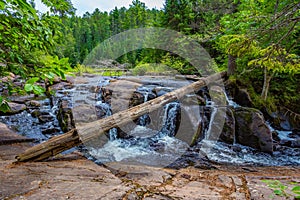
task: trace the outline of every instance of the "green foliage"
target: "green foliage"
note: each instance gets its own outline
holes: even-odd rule
[[[74,67],[78,64],[82,64],[86,58],[97,45],[110,37],[126,30],[145,27],[161,26],[160,22],[163,14],[163,12],[156,9],[149,10],[144,3],[138,0],[134,0],[128,9],[124,7],[120,8],[115,7],[111,12],[101,12],[98,8],[92,13],[86,13],[81,17],[75,16],[65,19],[63,23],[66,27],[64,30],[64,35],[63,37],[65,42],[58,46],[58,54],[62,57],[69,57],[72,66]],[[126,55],[120,57],[117,61],[121,63],[128,63],[135,65],[145,58],[142,56],[148,56],[143,52],[150,52],[147,50],[139,50],[130,52]],[[110,51],[106,49],[107,53],[110,56]],[[156,54],[152,54],[153,58],[157,57]],[[127,48],[123,46],[122,48]]]
[[[298,56],[294,54],[290,54],[284,49],[276,45],[273,45],[266,48],[259,50],[258,55],[259,58],[249,61],[248,65],[251,66],[255,66],[264,67],[269,71],[271,71],[277,73],[287,73],[294,74],[300,71],[300,61],[299,56]]]
[[[225,35],[221,37],[220,38],[217,44],[221,49],[225,51],[225,53],[238,57],[249,55],[255,56],[259,52],[259,48],[257,43],[256,41],[249,38],[245,35],[241,34],[242,35]]]
[[[185,60],[175,55],[170,55],[172,54],[168,53],[164,56],[163,57],[161,63],[162,61],[162,65],[163,64],[170,67],[175,70],[179,73],[182,74],[199,74],[199,73],[195,67],[194,67],[189,63]]]
[[[0,95],[0,112],[4,112],[5,113],[10,110],[10,108],[7,101]]]
[[[299,199],[300,197],[300,188],[299,183],[291,182],[290,185],[297,185],[293,187],[292,188],[289,192],[288,190],[287,192],[288,186],[284,184],[278,180],[262,180],[262,182],[266,183],[269,188],[273,190],[274,194],[278,196],[285,197],[294,196],[295,199]]]
[[[161,75],[176,74],[176,71],[168,66],[163,64],[148,63],[146,64],[142,64],[138,65],[134,68],[131,70],[134,76],[135,75],[139,75],[141,76],[149,74],[154,75]]]
[[[230,63],[238,73],[236,77],[243,80],[257,102],[258,107],[264,105],[273,109],[275,103],[280,105],[285,103],[292,108],[299,105],[299,52],[300,17],[298,0],[285,0],[281,1],[273,0],[268,1],[228,0],[213,0],[209,1],[197,0],[166,0],[163,10],[150,9],[142,2],[138,0],[133,0],[129,8],[116,8],[109,12],[103,12],[97,9],[92,13],[86,13],[81,17],[72,15],[75,11],[70,0],[41,0],[51,11],[43,14],[37,12],[32,5],[34,3],[24,0],[0,0],[0,76],[5,76],[8,71],[21,76],[26,80],[26,85],[23,89],[13,88],[11,84],[7,83],[10,93],[19,91],[40,94],[44,92],[39,86],[41,82],[50,83],[58,76],[65,78],[65,73],[72,70],[69,64],[80,73],[99,73],[93,69],[80,66],[88,56],[93,57],[90,52],[100,43],[114,35],[130,29],[145,27],[163,27],[172,29],[188,35],[202,45],[210,54],[213,59],[212,67],[217,71],[222,69]],[[133,72],[137,74],[150,73],[161,73],[165,68],[146,63],[161,63],[182,74],[200,74],[189,62],[170,52],[154,49],[139,49],[125,54],[116,59],[120,63],[129,63],[134,68]],[[114,53],[108,48],[100,49],[107,55]],[[183,44],[180,48],[183,52],[190,48]],[[128,48],[120,45],[119,50]],[[227,59],[228,55],[237,59]],[[277,83],[278,79],[285,84]],[[267,96],[269,89],[271,97]],[[262,94],[263,98],[259,97],[258,93]]]
[[[45,92],[45,88],[40,85],[40,82],[51,83],[55,76],[65,78],[65,74],[70,68],[67,57],[60,59],[54,55],[55,50],[55,46],[61,42],[62,17],[73,12],[74,8],[69,0],[60,1],[52,0],[43,0],[42,2],[50,8],[51,13],[40,14],[34,9],[32,1],[29,3],[25,0],[0,0],[0,72],[0,76],[6,76],[7,73],[10,72],[16,75],[20,75],[26,82],[23,89],[9,82],[5,83],[8,88],[8,93],[11,94],[15,92],[22,93],[26,92],[40,95]],[[6,101],[1,98],[0,107],[0,111],[5,111],[8,109],[8,105]]]
[[[300,185],[296,186],[292,188],[292,192],[296,195],[295,197],[296,199],[300,199],[300,186],[298,186]]]

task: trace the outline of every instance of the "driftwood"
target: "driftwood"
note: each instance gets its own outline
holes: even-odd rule
[[[119,126],[126,124],[132,121],[145,114],[156,110],[170,102],[174,101],[183,97],[187,94],[192,93],[209,84],[218,81],[226,76],[226,72],[221,72],[201,79],[198,81],[176,90],[159,97],[152,100],[126,110],[119,112],[108,117],[103,119],[81,125],[81,126],[66,133],[52,138],[47,141],[32,147],[28,149],[23,153],[17,156],[16,159],[21,162],[26,161],[40,161],[56,155],[64,151],[83,143],[91,141],[110,129]]]

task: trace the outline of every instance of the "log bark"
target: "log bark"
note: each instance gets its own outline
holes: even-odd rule
[[[72,130],[64,134],[53,137],[47,141],[32,147],[28,149],[23,153],[19,155],[16,157],[17,161],[21,162],[28,161],[41,161],[56,155],[64,151],[72,148],[79,145],[83,142],[81,142],[78,134],[76,129],[72,129]]]
[[[117,113],[110,116],[109,117],[92,122],[84,124],[62,135],[56,136],[45,142],[28,149],[22,154],[21,154],[16,157],[17,161],[21,162],[28,161],[40,161],[48,158],[83,143],[91,141],[97,138],[102,134],[112,128],[126,124],[132,121],[145,114],[156,110],[170,102],[174,101],[183,97],[187,94],[192,93],[209,84],[218,81],[226,76],[226,72],[221,72],[210,76],[203,78],[198,81],[186,86],[144,103],[126,110]]]

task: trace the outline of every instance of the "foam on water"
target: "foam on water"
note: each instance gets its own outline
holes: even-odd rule
[[[136,163],[154,166],[164,167],[172,163],[179,157],[187,150],[188,146],[187,144],[173,137],[157,135],[157,131],[141,126],[137,126],[129,135],[132,135],[136,136],[140,134],[144,134],[140,137],[136,137],[130,140],[118,139],[113,140],[109,140],[102,148],[90,148],[89,151],[90,155],[99,162],[104,164],[108,162],[121,162]]]
[[[260,152],[250,147],[245,146],[238,144],[230,145],[220,142],[216,142],[207,140],[203,140],[196,146],[200,146],[202,151],[206,153],[207,157],[211,160],[219,163],[230,164],[240,164],[244,165],[251,164],[267,166],[295,165],[300,165],[300,153],[299,149],[295,148],[290,148],[286,147],[280,151],[275,151],[273,155],[266,153]]]
[[[300,165],[300,152],[299,148],[293,148],[282,146],[274,151],[273,155],[261,152],[255,149],[238,144],[228,144],[217,141],[213,136],[215,130],[212,128],[218,109],[223,109],[207,98],[206,105],[210,111],[210,118],[207,122],[207,127],[204,131],[205,140],[200,141],[193,147],[189,147],[188,144],[176,138],[176,128],[177,124],[176,119],[180,109],[180,104],[177,102],[170,103],[164,106],[164,112],[162,115],[162,128],[158,131],[147,127],[148,114],[140,117],[138,125],[131,132],[127,133],[129,137],[125,139],[117,138],[115,129],[110,132],[110,140],[104,146],[95,148],[89,147],[90,153],[93,159],[100,163],[120,162],[125,163],[136,163],[154,166],[159,166],[164,167],[169,165],[182,156],[188,151],[199,152],[195,149],[200,149],[202,154],[206,154],[207,158],[212,161],[226,164],[249,165],[264,165],[271,166],[294,165]],[[143,95],[145,101],[149,100],[149,93],[153,91],[153,88],[140,87],[140,90]],[[277,131],[281,140],[292,140],[288,135],[292,132],[282,131]],[[234,109],[235,108],[242,107],[233,101],[225,94],[227,105]],[[107,116],[112,115],[109,111],[109,105],[99,101],[96,106],[103,106],[107,112]],[[270,130],[273,130],[270,125]],[[112,131],[114,136],[112,138]]]

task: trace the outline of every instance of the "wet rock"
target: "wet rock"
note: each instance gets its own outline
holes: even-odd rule
[[[272,137],[274,141],[279,142],[280,140],[280,139],[279,135],[277,131],[272,131]]]
[[[17,103],[24,104],[29,101],[34,100],[36,98],[34,94],[29,94],[31,95],[17,96],[11,96],[9,97],[12,102]]]
[[[232,112],[231,108],[227,108],[226,113],[226,115],[223,129],[220,136],[219,140],[229,144],[233,144],[234,143],[235,135],[235,119],[233,111]]]
[[[57,118],[59,122],[59,124],[63,132],[66,132],[74,128],[75,128],[75,122],[73,116],[72,110],[70,106],[69,108],[69,102],[65,100],[61,100],[63,101],[60,101],[59,107],[57,115]]]
[[[226,105],[227,103],[226,97],[225,96],[225,92],[223,88],[217,85],[214,85],[210,87],[209,93],[212,100],[216,105],[221,106]]]
[[[102,101],[110,104],[111,102],[111,96],[113,91],[105,87],[98,87],[96,90],[96,92],[100,93],[101,99],[98,99]]]
[[[226,90],[236,103],[244,107],[252,107],[253,105],[252,99],[251,98],[247,90],[246,89],[242,89],[236,82],[230,80],[226,82],[225,85]]]
[[[300,148],[300,138],[297,139],[293,141],[292,142],[291,147],[296,148]]]
[[[0,112],[0,115],[13,115],[19,113],[20,113],[28,108],[26,106],[25,104],[14,103],[12,102],[8,102],[8,104],[10,108],[11,109],[4,113],[2,112]]]
[[[48,135],[52,135],[60,132],[61,130],[59,128],[55,127],[44,127],[46,128],[41,128],[42,134]]]
[[[55,84],[50,86],[49,88],[50,92],[51,90],[55,91],[65,89],[70,89],[74,86],[70,83],[68,82],[58,82]]]
[[[273,152],[273,143],[272,134],[266,123],[262,114],[259,110],[254,109],[250,108],[238,108],[235,110],[236,126],[236,130],[237,142],[243,145],[249,146],[260,150],[264,152],[271,153]]]
[[[32,117],[35,117],[36,118],[41,115],[41,111],[37,109],[35,111],[34,109],[31,113]]]
[[[289,137],[292,138],[300,138],[300,130],[295,129],[292,131],[293,132],[289,134]]]
[[[41,123],[52,122],[55,118],[55,117],[49,114],[45,114],[47,115],[44,114],[43,115],[39,115],[38,118]]]
[[[178,122],[175,127],[178,127],[176,131],[176,138],[181,140],[192,146],[195,145],[198,140],[203,138],[204,137],[203,132],[204,134],[204,122],[203,118],[204,118],[202,111],[201,113],[201,108],[197,105],[187,105],[183,104],[179,107],[181,107],[180,111],[180,115],[178,115]]]
[[[158,97],[163,95],[171,91],[171,89],[164,87],[155,87],[153,90],[153,91]]]
[[[72,108],[73,114],[76,124],[79,123],[85,123],[94,121],[98,119],[97,115],[96,114],[95,107],[92,105],[82,104],[77,106],[76,106]]]
[[[180,102],[187,105],[202,105],[202,106],[206,104],[206,100],[200,96],[198,95],[186,95],[182,100],[181,98]]]
[[[280,130],[285,130],[287,131],[292,130],[296,130],[294,131],[300,130],[299,115],[290,110],[282,108],[280,108],[275,112],[271,113],[268,120],[271,122],[274,128]]]
[[[40,107],[41,105],[42,104],[38,101],[34,100],[31,100],[25,103],[27,107],[34,108]]]
[[[139,93],[140,92],[135,91],[132,96],[130,100],[129,107],[133,107],[140,104],[144,103],[144,98],[143,94]]]

